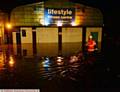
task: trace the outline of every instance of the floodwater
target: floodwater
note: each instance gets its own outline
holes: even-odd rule
[[[53,45],[48,44],[50,45],[43,44],[45,45],[36,46],[37,48],[32,49],[32,45],[22,45],[18,46],[12,45],[5,45],[0,47],[0,88],[4,89],[7,88],[12,88],[12,89],[16,88],[20,88],[25,89],[23,88],[35,89],[39,89],[44,92],[67,92],[65,91],[74,92],[78,92],[82,91],[87,92],[92,92],[96,91],[99,92],[104,90],[109,91],[111,87],[115,88],[119,88],[119,86],[115,83],[118,82],[120,76],[119,72],[116,72],[116,74],[117,78],[113,80],[114,77],[112,75],[114,70],[111,70],[111,66],[108,62],[110,59],[107,58],[107,54],[110,48],[109,49],[105,44],[103,48],[104,51],[107,47],[108,48],[107,50],[103,52],[95,52],[94,54],[84,53],[81,50],[81,45],[77,44],[70,44],[66,46],[66,43],[63,47],[61,51],[58,50],[58,45],[52,44]]]

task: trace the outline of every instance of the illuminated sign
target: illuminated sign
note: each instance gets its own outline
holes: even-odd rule
[[[73,22],[75,18],[75,9],[73,8],[45,8],[45,14],[44,12],[45,16],[44,14],[45,18],[45,22],[52,24],[56,23],[58,21],[62,21],[64,24]]]

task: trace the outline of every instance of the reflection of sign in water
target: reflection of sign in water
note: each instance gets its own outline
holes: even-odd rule
[[[45,14],[44,12],[45,16],[45,22],[50,23],[48,24],[55,23],[59,20],[60,20],[64,23],[70,23],[74,21],[75,15],[75,9],[73,8],[45,8]]]

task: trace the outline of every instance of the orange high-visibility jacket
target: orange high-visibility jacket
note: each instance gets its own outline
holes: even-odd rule
[[[87,44],[88,48],[86,49],[90,52],[93,52],[95,49],[96,42],[93,40],[89,40]]]

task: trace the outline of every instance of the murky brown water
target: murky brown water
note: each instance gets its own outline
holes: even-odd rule
[[[62,47],[62,51],[60,51],[58,50],[58,46],[55,44],[51,44],[53,45],[47,44],[37,45],[37,48],[35,52],[30,44],[22,44],[21,46],[9,45],[1,46],[0,49],[0,88],[39,88],[44,90],[48,89],[52,92],[60,90],[66,90],[62,87],[65,86],[66,86],[66,88],[72,91],[75,90],[77,90],[76,87],[79,88],[78,85],[79,85],[84,88],[84,87],[89,86],[93,86],[92,79],[91,71],[89,71],[90,67],[98,60],[96,57],[96,55],[87,55],[89,54],[84,55],[82,51],[81,47],[82,46],[78,43],[74,44],[64,44]],[[91,85],[88,84],[90,83]]]

